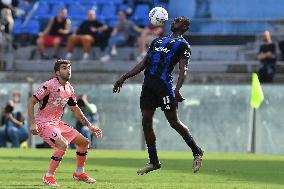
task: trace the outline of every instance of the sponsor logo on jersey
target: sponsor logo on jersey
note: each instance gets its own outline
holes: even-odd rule
[[[55,132],[53,132],[52,135],[52,137],[57,137],[58,134]]]
[[[164,47],[155,47],[155,49],[153,50],[160,52],[168,53],[170,50]]]

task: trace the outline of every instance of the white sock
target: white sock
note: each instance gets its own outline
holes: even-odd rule
[[[80,168],[81,167],[77,167],[76,172],[77,174],[81,174],[84,173],[84,167]]]
[[[54,175],[50,173],[46,173],[46,176],[49,177],[54,177]]]

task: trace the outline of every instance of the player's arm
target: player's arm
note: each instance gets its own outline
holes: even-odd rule
[[[20,121],[15,118],[12,113],[8,113],[6,114],[7,116],[10,120],[17,128],[21,128],[23,126],[23,122]]]
[[[183,84],[187,74],[188,68],[189,59],[181,59],[179,63],[179,74],[178,79],[175,90],[176,100],[179,102],[181,102],[186,99],[184,98],[183,98],[180,92],[180,90]]]
[[[128,72],[120,77],[115,83],[113,89],[113,93],[118,93],[120,92],[120,88],[122,88],[122,86],[125,80],[127,80],[127,79],[136,75],[145,69],[147,60],[148,58],[148,56],[144,56],[144,57],[140,63],[139,63],[133,68]]]
[[[108,30],[108,26],[105,24],[101,24],[103,25],[97,28],[98,32],[103,32],[107,30]]]
[[[50,94],[49,87],[49,82],[47,81],[38,88],[35,92],[32,97],[29,98],[28,103],[28,115],[29,119],[30,131],[33,135],[37,135],[38,133],[36,122],[35,123],[34,108],[35,104],[36,104],[41,101],[48,95]]]
[[[64,29],[59,29],[59,33],[64,34],[64,35],[69,34],[70,30],[70,27],[71,23],[70,19],[67,19],[65,24]]]
[[[34,109],[35,104],[38,103],[38,99],[37,99],[34,96],[30,97],[30,98],[28,102],[28,118],[30,127],[30,131],[33,135],[37,135],[38,134],[37,127],[35,122]]]
[[[99,128],[93,126],[85,116],[81,110],[78,106],[77,104],[76,104],[72,106],[70,105],[69,105],[71,110],[74,114],[77,119],[80,120],[80,121],[82,124],[87,126],[90,130],[91,131],[98,137],[101,137],[102,135],[102,130]]]
[[[189,60],[190,62],[191,51],[190,47],[187,45],[183,43],[181,46],[180,53],[179,70],[179,74],[178,79],[175,90],[174,89],[175,95],[175,97],[178,102],[181,102],[186,99],[184,98],[183,98],[180,92],[180,90],[182,86],[187,75]]]

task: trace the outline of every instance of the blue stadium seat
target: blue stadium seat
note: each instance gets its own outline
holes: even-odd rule
[[[23,33],[22,21],[19,19],[15,19],[14,21],[14,25],[13,32],[14,34],[18,34]]]
[[[106,18],[104,16],[100,15],[96,15],[96,19],[101,22],[107,24],[106,22]]]
[[[68,15],[71,17],[69,18],[76,19],[85,19],[87,16],[87,10],[79,3],[74,3],[70,5],[68,9]]]
[[[192,28],[191,26],[190,31],[191,33],[214,34],[254,34],[263,32],[263,31],[271,28],[272,27],[272,23],[271,22],[259,20],[260,21],[254,20],[256,21],[250,20],[229,20],[225,21],[221,20],[193,20],[192,23]]]
[[[25,25],[23,25],[23,33],[30,33],[34,35],[37,35],[40,31],[40,25],[38,20],[31,20]]]
[[[103,6],[101,11],[100,14],[101,15],[105,17],[107,19],[115,19],[117,17],[116,10],[116,6],[113,4],[109,4],[111,5],[105,5]]]
[[[159,1],[161,0],[154,0],[154,4],[153,2],[154,7],[162,7],[166,9],[167,9],[167,3],[163,3]]]
[[[38,2],[44,2],[50,5],[52,5],[58,3],[58,0],[41,0]]]
[[[127,4],[121,4],[118,6],[118,10],[125,11],[126,11],[131,7]]]
[[[104,20],[107,22],[105,22],[108,26],[110,28],[114,28],[116,25],[117,27],[117,25],[119,22],[118,18],[114,18],[116,19],[108,19]]]
[[[78,0],[76,1],[82,4],[86,4],[93,3],[93,1],[90,2],[90,0]]]
[[[210,1],[211,3],[211,12],[212,18],[216,18],[237,19],[260,19],[267,18],[265,19],[274,18],[282,19],[284,15],[283,6],[283,1],[279,0],[251,0],[247,1],[243,0],[230,0],[229,4],[227,0],[218,0],[214,1]]]
[[[100,6],[109,5],[113,4],[114,3],[110,0],[97,0],[94,2]]]
[[[76,31],[75,32],[76,28],[78,28],[80,24],[81,24],[83,20],[77,19],[72,19],[71,22],[71,32],[73,33],[77,32]]]
[[[93,3],[89,4],[85,4],[86,10],[95,10],[96,12],[96,14],[100,14],[101,10],[99,6],[97,5],[99,4]]]
[[[136,22],[139,25],[144,26],[148,25],[148,15],[150,11],[150,8],[148,4],[138,4],[136,7],[134,12],[132,16],[132,20]]]
[[[53,16],[56,16],[58,14],[59,10],[65,7],[66,7],[64,3],[60,1],[58,3],[53,5],[51,12],[52,17]]]
[[[71,5],[74,3],[77,3],[77,0],[60,0],[60,2],[63,2],[66,6]]]
[[[123,4],[124,1],[122,0],[108,0],[117,6]]]
[[[195,0],[179,0],[175,1],[169,1],[168,6],[168,12],[170,17],[173,18],[177,16],[185,16],[190,18],[191,20],[195,15],[195,7],[196,5]],[[217,1],[219,1],[219,0],[215,0]]]
[[[37,19],[40,18],[49,18],[51,16],[50,13],[50,8],[47,2],[44,1],[40,1],[39,4],[38,8],[35,11],[33,17]]]

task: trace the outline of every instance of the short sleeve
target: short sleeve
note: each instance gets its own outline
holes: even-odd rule
[[[48,81],[44,83],[34,92],[33,96],[39,101],[40,101],[51,92],[50,91],[49,81]]]
[[[187,44],[183,42],[182,44],[181,42],[179,53],[180,53],[179,56],[180,59],[188,59],[189,61],[191,54],[191,52],[190,45]]]
[[[74,106],[78,103],[77,102],[74,89],[70,84],[70,89],[71,93],[67,103],[69,106]]]

